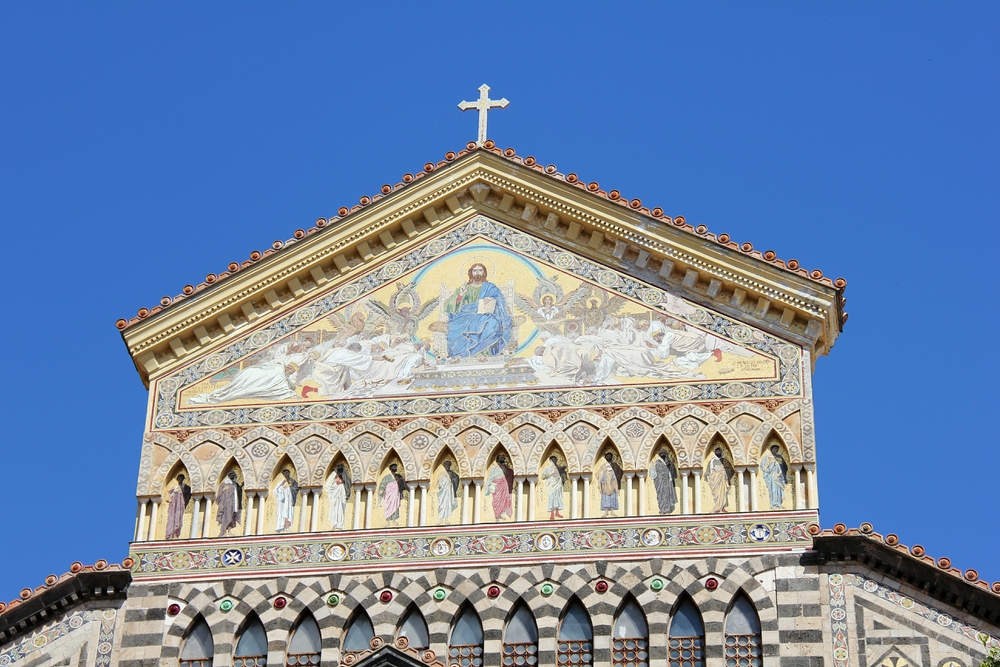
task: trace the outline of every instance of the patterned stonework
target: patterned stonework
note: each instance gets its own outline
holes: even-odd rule
[[[81,610],[62,617],[59,621],[36,632],[14,643],[0,654],[0,667],[6,667],[24,660],[30,660],[47,655],[51,650],[51,645],[58,640],[94,622],[100,623],[96,662],[97,667],[108,667],[111,663],[115,625],[117,613],[116,609]]]
[[[449,567],[486,562],[578,561],[582,557],[589,559],[686,556],[708,549],[713,553],[752,550],[756,553],[808,547],[812,539],[807,529],[819,518],[814,511],[756,514],[752,519],[725,515],[667,518],[653,521],[649,518],[624,518],[611,521],[593,519],[577,522],[460,526],[448,529],[396,529],[391,537],[358,531],[311,536],[297,535],[290,538],[251,538],[171,543],[137,543],[132,545],[133,574],[136,579],[243,577],[250,573],[289,574],[336,569],[361,570],[405,567],[434,568],[439,562]]]

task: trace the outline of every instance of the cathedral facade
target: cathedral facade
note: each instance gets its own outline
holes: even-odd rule
[[[1000,589],[871,527],[821,529],[811,377],[816,357],[829,353],[846,322],[845,283],[707,229],[486,141],[447,156],[265,249],[117,324],[149,396],[139,469],[134,539],[122,564],[78,564],[0,608],[0,666],[259,667],[266,665],[605,665],[636,667],[974,667],[1000,640]]]

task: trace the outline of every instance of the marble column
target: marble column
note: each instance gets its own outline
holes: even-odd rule
[[[412,528],[415,524],[416,516],[416,493],[417,483],[411,482],[407,484],[408,497],[407,520],[407,526]]]
[[[361,500],[363,485],[355,484],[354,489],[353,524],[353,530],[359,530],[361,526]]]
[[[419,526],[427,526],[427,496],[428,482],[419,482],[420,497]]]
[[[591,479],[589,475],[584,475],[583,480],[583,485],[582,510],[583,518],[590,518],[590,485]]]
[[[192,518],[190,530],[190,539],[196,539],[200,537],[201,507],[201,496],[192,496],[191,500],[192,504]]]
[[[681,474],[681,514],[690,514],[691,512],[690,501],[689,480],[690,474],[686,471]]]
[[[818,487],[815,467],[811,465],[806,468],[807,478],[807,507],[810,509],[814,509],[818,508]]]
[[[535,520],[535,498],[537,477],[532,477],[528,479],[529,485],[528,502],[528,506],[526,514],[529,522]]]
[[[483,480],[475,480],[474,483],[475,487],[474,494],[474,504],[473,523],[478,524],[482,522],[481,515],[483,492]]]
[[[135,542],[142,542],[148,540],[147,527],[147,522],[146,511],[149,504],[149,499],[142,499],[139,505],[139,513],[137,519],[137,527],[135,537]]]
[[[256,492],[246,492],[246,514],[244,524],[244,536],[248,536],[252,534],[253,520],[253,514],[255,502],[257,496]]]
[[[646,484],[648,473],[637,473],[639,482],[639,510],[638,512],[639,516],[646,516],[647,510],[646,503],[647,505],[646,492]]]
[[[319,505],[322,492],[322,488],[318,488],[311,491],[312,501],[309,531],[312,532],[318,532],[319,528]]]
[[[801,466],[796,466],[794,470],[795,508],[797,509],[805,509],[805,504],[803,494],[801,474],[802,470]]]
[[[698,514],[702,513],[701,475],[701,471],[698,470],[693,471],[694,479],[694,513]]]
[[[570,477],[570,491],[571,495],[570,512],[570,518],[574,519],[578,518],[577,483],[579,479],[579,475],[574,475]]]
[[[759,510],[759,503],[757,489],[757,469],[755,466],[751,466],[749,470],[750,478],[750,487],[749,491],[750,499],[750,505],[751,511],[755,512]]]
[[[623,477],[625,481],[626,487],[625,511],[623,516],[633,516],[633,486],[632,481],[635,473],[626,473]]]
[[[267,495],[266,492],[259,492],[257,495],[257,508],[256,535],[263,535],[265,526],[265,504]]]
[[[156,538],[157,521],[158,515],[159,501],[153,498],[152,502],[150,522],[148,534],[148,539],[153,542]]]
[[[213,518],[213,500],[212,496],[206,496],[205,499],[206,507],[204,515],[202,537],[207,539],[210,535],[211,522]]]
[[[517,521],[525,521],[525,516],[526,504],[524,496],[524,477],[518,477],[516,480],[517,495],[516,496],[516,513]]]
[[[366,499],[365,508],[365,523],[364,527],[369,530],[372,526],[372,510],[374,503],[374,485],[366,485],[365,490]]]
[[[472,509],[470,501],[470,490],[471,480],[462,480],[462,494],[463,499],[461,511],[462,515],[461,522],[464,525],[468,525],[472,523]]]

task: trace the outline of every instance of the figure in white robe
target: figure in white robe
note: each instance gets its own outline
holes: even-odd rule
[[[296,397],[295,385],[290,378],[306,360],[307,356],[306,352],[300,349],[289,351],[290,343],[282,343],[269,350],[266,357],[254,364],[244,368],[226,385],[209,393],[190,397],[188,401],[188,405],[211,405],[240,400],[256,399],[263,401],[278,401]]]
[[[415,372],[424,362],[424,352],[421,344],[408,341],[402,337],[395,337],[388,341],[390,347],[382,349],[381,345],[371,347],[372,362],[370,368],[359,379],[363,386],[367,388],[383,386],[390,383],[405,384],[412,380]]]
[[[713,512],[725,512],[729,494],[732,484],[732,480],[736,473],[732,465],[724,456],[723,450],[717,447],[714,451],[714,455],[707,464],[704,475],[704,479],[711,493],[713,501]]]
[[[339,346],[332,342],[319,345],[313,351],[316,360],[313,366],[311,378],[319,385],[319,398],[342,397],[351,393],[352,385],[371,369],[373,359],[370,353],[365,351],[360,342],[352,341],[343,346]]]
[[[564,509],[563,493],[565,484],[568,480],[567,466],[559,466],[557,457],[553,455],[549,458],[549,463],[541,472],[541,476],[544,482],[548,498],[547,508],[550,513],[550,519],[564,518],[560,511]]]
[[[342,466],[338,466],[337,470],[330,477],[326,486],[326,490],[329,506],[328,517],[331,528],[340,530],[344,528],[347,504],[351,489],[350,476]]]
[[[458,508],[458,492],[460,484],[460,479],[458,474],[451,469],[452,461],[446,460],[443,464],[445,470],[439,477],[437,485],[437,498],[438,518],[443,521],[448,521]]]
[[[275,488],[274,493],[276,505],[276,521],[275,532],[280,533],[288,531],[293,527],[294,510],[299,490],[299,484],[292,478],[289,470],[285,469],[282,472],[283,478]]]

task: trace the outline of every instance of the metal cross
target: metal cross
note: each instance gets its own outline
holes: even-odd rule
[[[490,89],[485,83],[479,87],[480,96],[478,100],[474,102],[463,101],[457,106],[463,111],[474,109],[478,109],[479,113],[479,119],[478,138],[477,145],[483,145],[487,138],[487,114],[489,109],[494,108],[505,108],[510,102],[504,98],[497,100],[490,100],[488,96]]]

